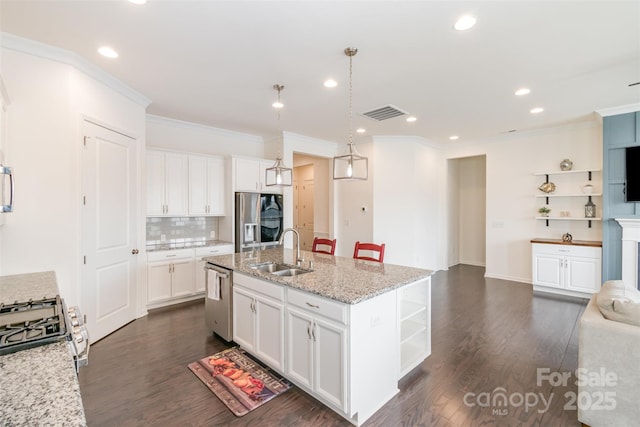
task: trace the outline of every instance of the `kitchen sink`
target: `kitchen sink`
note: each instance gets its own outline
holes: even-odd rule
[[[295,276],[307,273],[313,270],[304,269],[296,267],[291,265],[269,262],[262,262],[264,263],[253,264],[249,266],[250,268],[261,271],[276,275],[283,276]]]
[[[291,268],[275,271],[272,274],[280,276],[296,276],[307,273],[311,272],[312,270],[303,269],[299,268],[295,267],[297,268]]]

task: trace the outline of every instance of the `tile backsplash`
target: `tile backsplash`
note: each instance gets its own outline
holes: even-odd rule
[[[218,235],[218,217],[147,217],[146,222],[146,245],[154,245],[162,243],[181,243],[214,240]],[[215,232],[215,237],[210,236],[212,231]],[[161,239],[164,234],[165,240]]]

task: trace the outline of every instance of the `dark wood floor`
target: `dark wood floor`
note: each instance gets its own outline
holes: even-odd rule
[[[461,265],[434,275],[432,290],[432,355],[400,382],[400,393],[364,424],[371,426],[579,426],[575,410],[564,409],[568,401],[564,394],[578,391],[571,380],[566,387],[552,387],[548,381],[537,382],[537,368],[548,368],[550,372],[572,372],[578,367],[578,322],[587,301],[555,298],[532,293],[531,285],[485,278],[483,268]],[[323,426],[349,426],[349,423],[296,387],[274,400],[240,418],[236,418],[196,377],[187,367],[189,363],[222,350],[228,345],[208,334],[204,325],[203,302],[198,302],[154,312],[124,327],[92,346],[89,365],[80,370],[80,384],[88,426]],[[492,399],[501,393],[509,399],[506,406],[491,405]],[[527,399],[532,407],[526,408],[521,399]],[[540,396],[551,403],[547,409]]]

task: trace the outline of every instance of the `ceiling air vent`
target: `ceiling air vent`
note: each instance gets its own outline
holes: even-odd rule
[[[370,118],[377,121],[381,121],[404,115],[408,113],[392,105],[388,105],[383,107],[378,108],[362,113],[363,116]]]

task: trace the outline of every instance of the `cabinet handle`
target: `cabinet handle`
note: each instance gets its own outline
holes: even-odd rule
[[[306,306],[307,305],[310,307],[314,308],[319,309],[319,305],[315,305],[308,302],[306,302]]]
[[[311,328],[312,337],[314,342],[316,341],[315,326],[317,325],[313,324]]]
[[[167,258],[174,257],[177,255],[175,254],[170,254],[172,255],[168,255],[164,256]]]
[[[310,331],[311,325],[310,321],[308,324],[307,331],[309,340],[310,338],[311,340],[311,333]]]

